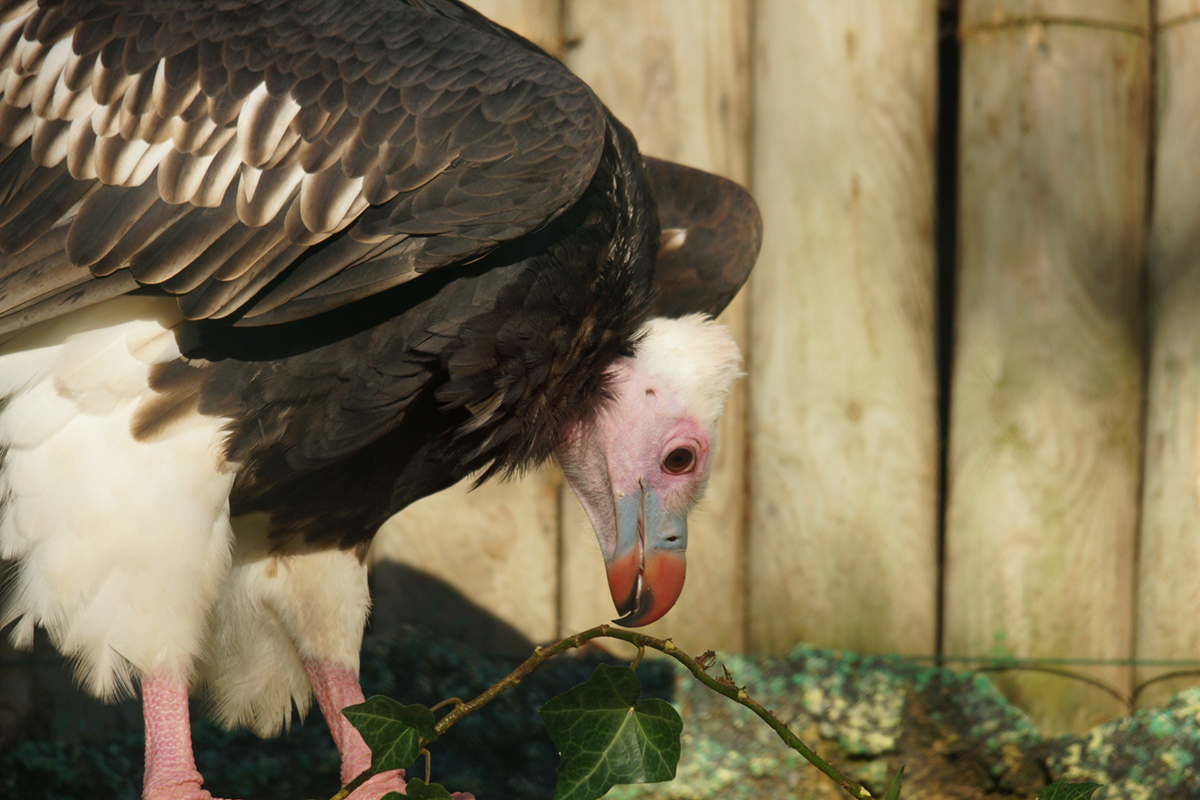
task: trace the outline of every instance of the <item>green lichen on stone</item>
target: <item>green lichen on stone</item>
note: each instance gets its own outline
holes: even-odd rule
[[[1195,766],[1200,763],[1200,689],[1182,693],[1165,709],[1142,712],[1100,727],[1083,736],[1044,740],[1026,714],[1008,702],[986,675],[920,665],[895,657],[876,657],[799,646],[785,658],[736,656],[721,658],[736,683],[785,722],[809,744],[880,797],[898,767],[906,766],[904,800],[1006,796],[1032,800],[1047,782],[1046,775],[1106,784],[1094,800],[1196,800],[1200,795]],[[675,783],[615,789],[609,796],[621,800],[738,800],[754,798],[836,798],[844,794],[792,751],[747,710],[707,690],[680,669],[675,682],[675,702],[685,720],[683,756]],[[711,674],[723,674],[719,663]]]
[[[1165,798],[1190,799],[1200,797],[1200,774],[1194,766],[1200,757],[1200,687],[1180,692],[1163,708],[1138,711],[1127,717],[1100,725],[1084,737],[1053,740],[1047,763],[1053,772],[1069,779],[1090,780],[1103,785],[1094,800],[1159,800]]]

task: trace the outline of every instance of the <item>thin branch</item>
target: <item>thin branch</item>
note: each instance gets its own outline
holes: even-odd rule
[[[641,648],[655,649],[675,659],[691,672],[705,686],[752,711],[771,727],[783,741],[836,783],[851,796],[859,800],[868,800],[873,797],[868,790],[822,759],[808,747],[781,721],[727,677],[713,678],[704,670],[710,663],[705,654],[703,664],[675,646],[673,642],[605,624],[571,636],[547,647],[540,647],[527,659],[505,678],[472,700],[457,706],[444,716],[435,726],[439,736],[443,734],[460,719],[486,705],[503,692],[514,687],[549,658],[597,638],[612,638],[625,641]]]
[[[344,786],[340,791],[331,798],[331,800],[344,800],[354,791],[372,777],[375,773],[370,767],[362,772],[349,783]]]

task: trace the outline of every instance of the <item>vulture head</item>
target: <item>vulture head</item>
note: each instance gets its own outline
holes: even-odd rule
[[[596,532],[605,561],[610,591],[623,626],[642,626],[661,618],[677,600],[684,584],[688,513],[702,497],[716,444],[718,422],[734,380],[741,374],[741,354],[727,330],[699,313],[676,319],[656,317],[643,326],[635,355],[614,362],[608,374],[611,398],[595,415],[572,426],[556,454],[567,479],[580,500]]]

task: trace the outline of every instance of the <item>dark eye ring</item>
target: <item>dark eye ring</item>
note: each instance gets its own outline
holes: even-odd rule
[[[692,450],[686,447],[678,447],[671,451],[665,458],[662,465],[664,470],[670,474],[679,475],[688,472],[693,466],[695,462],[695,456]]]

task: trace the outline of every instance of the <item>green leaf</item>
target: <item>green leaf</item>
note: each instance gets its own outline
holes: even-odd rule
[[[895,775],[885,795],[884,800],[899,800],[900,796],[902,777],[905,769],[902,766]]]
[[[397,769],[408,769],[420,754],[422,740],[430,743],[438,738],[433,713],[428,707],[417,704],[405,706],[385,696],[375,696],[360,704],[342,709],[343,714],[360,733],[372,753],[372,771],[376,773]]]
[[[1089,800],[1101,786],[1091,782],[1068,783],[1063,779],[1059,779],[1044,789],[1038,796],[1038,800]]]
[[[547,702],[539,713],[561,755],[554,800],[596,800],[617,784],[656,782],[673,779],[679,759],[682,721],[671,704],[659,699],[640,700],[641,686],[634,672],[627,667],[614,667],[601,664],[586,682]]]
[[[407,781],[407,800],[453,800],[451,793],[440,784],[432,783],[427,784],[421,780],[415,778]]]

